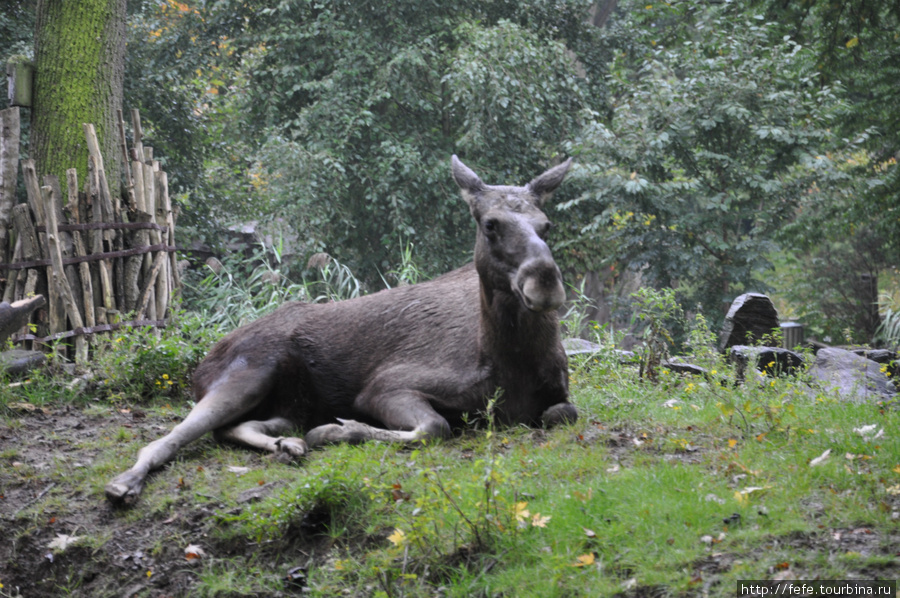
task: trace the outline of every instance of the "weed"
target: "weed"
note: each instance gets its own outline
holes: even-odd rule
[[[658,291],[649,287],[644,287],[632,295],[635,300],[635,311],[631,321],[633,325],[636,318],[646,325],[643,335],[644,345],[641,352],[640,379],[647,379],[652,382],[657,382],[659,377],[658,369],[661,363],[668,355],[669,345],[674,345],[674,341],[668,327],[683,318],[683,313],[675,298],[675,292],[671,289],[663,289]]]
[[[566,311],[560,321],[563,336],[569,338],[578,338],[583,334],[588,325],[588,315],[590,310],[595,306],[591,298],[583,291],[586,281],[583,277],[579,286],[577,287],[572,284],[568,285],[573,296],[573,298],[569,303]]]

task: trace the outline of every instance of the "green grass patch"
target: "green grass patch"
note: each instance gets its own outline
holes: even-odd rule
[[[37,439],[0,450],[5,491],[23,502],[5,511],[17,546],[32,541],[43,546],[59,532],[92,537],[79,553],[96,560],[105,552],[121,556],[122,530],[137,539],[114,571],[125,570],[133,583],[162,584],[177,574],[196,596],[234,596],[302,593],[313,596],[502,596],[733,595],[736,580],[782,577],[802,579],[896,579],[900,574],[896,545],[900,545],[900,411],[891,399],[857,405],[816,390],[803,378],[755,376],[738,386],[732,370],[720,362],[709,364],[707,377],[683,377],[660,368],[655,382],[639,379],[636,366],[620,365],[612,354],[572,361],[572,396],[581,413],[577,424],[551,430],[492,427],[489,417],[452,440],[414,447],[384,445],[336,446],[314,452],[301,464],[285,464],[263,454],[201,439],[180,452],[175,461],[149,478],[140,502],[131,510],[104,512],[103,484],[132,463],[139,449],[181,419],[191,406],[166,391],[154,392],[168,359],[127,393],[96,382],[83,394],[27,395],[37,411],[11,406],[27,397],[6,391],[0,436]],[[197,542],[208,552],[200,563],[186,564],[183,547]],[[62,388],[55,377],[31,378],[46,389]],[[157,352],[156,342],[145,338],[147,351]]]

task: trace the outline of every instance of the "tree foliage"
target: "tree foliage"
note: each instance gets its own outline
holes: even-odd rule
[[[401,247],[412,248],[426,276],[468,260],[471,224],[448,175],[448,156],[457,152],[490,183],[521,183],[567,154],[576,156],[576,166],[557,196],[555,255],[569,272],[640,272],[645,284],[675,287],[685,308],[700,303],[714,325],[724,303],[743,290],[776,290],[791,299],[820,335],[850,328],[869,334],[878,321],[855,273],[877,278],[900,248],[899,102],[894,101],[900,61],[900,5],[890,0],[826,0],[688,3],[605,2],[603,27],[591,25],[589,0],[355,2],[350,0],[221,0],[206,2],[144,0],[129,3],[129,42],[125,108],[141,108],[146,133],[166,167],[182,210],[181,224],[212,233],[226,225],[258,219],[285,236],[301,259],[327,250],[371,282],[397,265]],[[34,19],[25,3],[7,0],[0,21],[0,43],[19,49],[29,42],[9,20]]]
[[[562,142],[580,128],[582,111],[603,101],[590,93],[589,78],[577,70],[576,57],[556,38],[564,34],[581,42],[597,33],[584,23],[588,3],[478,3],[466,1],[433,4],[410,1],[368,4],[287,2],[267,12],[253,39],[260,53],[251,77],[254,117],[269,124],[259,174],[278,214],[303,233],[306,248],[333,252],[371,279],[376,270],[386,271],[397,257],[397,248],[408,241],[417,245],[425,269],[432,274],[468,260],[470,222],[448,177],[448,158],[458,152],[489,180],[496,182],[524,182],[560,155]],[[555,28],[542,26],[548,20],[558,24]],[[591,67],[602,72],[602,63]]]
[[[770,44],[773,25],[758,17],[744,15],[728,7],[698,11],[685,3],[632,12],[627,26],[644,42],[643,53],[619,52],[613,62],[611,84],[616,105],[609,123],[593,122],[569,147],[581,165],[580,174],[585,191],[565,207],[595,214],[581,232],[613,250],[614,258],[641,272],[652,285],[678,287],[687,305],[701,304],[706,312],[718,318],[723,304],[741,291],[765,289],[757,274],[770,267],[769,256],[776,248],[774,234],[794,216],[800,198],[809,193],[817,181],[831,176],[833,168],[823,151],[832,141],[830,130],[839,104],[832,88],[818,86],[812,55],[788,38]]]

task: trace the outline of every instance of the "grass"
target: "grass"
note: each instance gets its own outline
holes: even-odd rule
[[[163,584],[179,575],[189,580],[190,596],[338,595],[392,597],[694,595],[731,596],[739,579],[896,579],[900,574],[900,437],[900,413],[894,400],[855,405],[812,388],[804,378],[761,377],[736,386],[731,370],[720,360],[707,378],[683,378],[662,370],[657,383],[640,382],[636,369],[603,357],[572,362],[572,397],[580,412],[579,423],[558,429],[494,428],[487,417],[452,440],[415,447],[382,445],[337,446],[314,452],[300,465],[284,464],[260,454],[202,439],[181,452],[175,462],[150,478],[139,505],[101,518],[103,483],[131,464],[138,450],[190,409],[172,390],[189,386],[181,373],[173,385],[157,385],[165,373],[190,369],[168,340],[127,339],[131,351],[116,353],[119,386],[97,383],[83,393],[70,392],[57,376],[35,375],[30,383],[0,391],[0,435],[24,433],[34,413],[17,404],[26,403],[57,412],[68,410],[102,428],[79,436],[62,428],[41,430],[43,441],[74,452],[48,452],[44,465],[30,461],[27,446],[4,446],[0,452],[6,486],[52,487],[45,496],[3,519],[14,524],[13,541],[22,545],[46,532],[48,519],[73,521],[94,539],[72,552],[90,562],[119,547],[121,529],[135,532],[145,557],[129,574],[132,583]],[[56,590],[84,596],[97,589],[72,571],[55,580]],[[208,554],[198,563],[186,564],[179,550],[199,542]],[[152,370],[123,380],[122,361],[152,365]],[[0,596],[15,596],[8,588],[0,587]]]

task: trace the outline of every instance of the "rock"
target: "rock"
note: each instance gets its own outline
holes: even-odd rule
[[[723,352],[730,347],[737,345],[745,345],[752,344],[762,339],[765,335],[770,334],[779,329],[778,315],[773,303],[766,295],[755,293],[747,293],[735,298],[726,316],[720,336],[719,348]]]
[[[898,355],[896,352],[885,349],[855,349],[851,352],[881,364],[888,364],[898,359]]]
[[[678,357],[673,357],[672,359],[662,362],[661,367],[669,369],[669,370],[679,374],[689,374],[699,376],[708,377],[708,370],[702,367],[682,361]]]
[[[769,373],[784,373],[794,375],[804,364],[803,356],[793,351],[778,347],[734,345],[730,348],[729,357],[737,366],[736,376],[738,381],[744,381],[748,367]]]
[[[573,355],[598,352],[602,347],[597,344],[587,340],[579,338],[567,338],[562,340],[562,344],[567,355],[569,356]]]
[[[21,375],[43,366],[46,360],[45,354],[40,352],[15,349],[0,352],[0,372],[12,375]]]
[[[881,371],[881,364],[856,353],[838,348],[826,348],[818,351],[815,364],[809,369],[812,378],[819,381],[824,389],[837,392],[843,398],[859,402],[877,400],[894,396],[897,391],[890,379]]]
[[[603,348],[602,346],[587,340],[579,338],[567,338],[562,340],[562,343],[567,356],[571,356],[583,354],[592,354],[600,352]],[[618,357],[619,363],[626,364],[637,362],[637,358],[634,352],[615,349],[614,348],[612,352]]]

